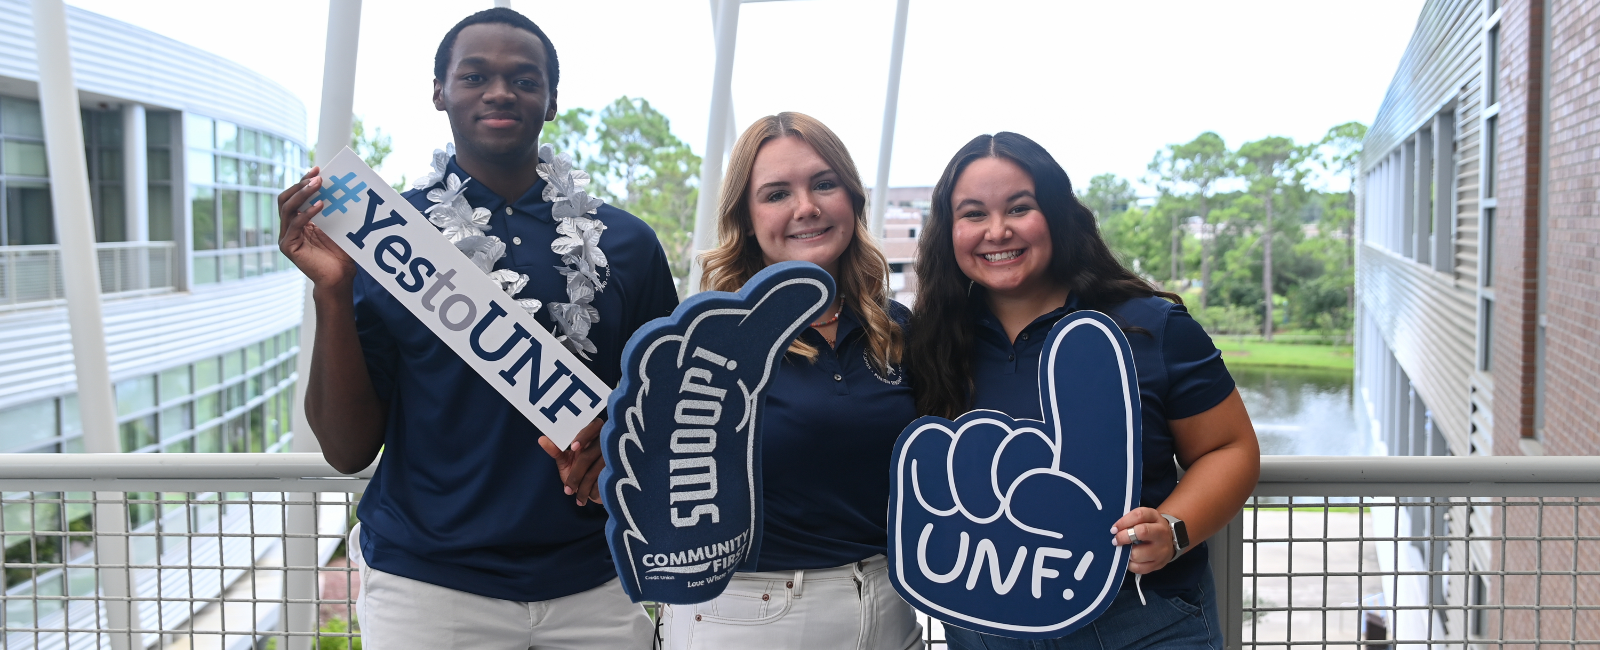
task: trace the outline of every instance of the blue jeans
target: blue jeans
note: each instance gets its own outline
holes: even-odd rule
[[[1146,592],[1147,605],[1142,605],[1135,589],[1123,589],[1115,598],[1111,606],[1092,623],[1066,636],[1048,640],[1024,640],[984,634],[949,625],[944,627],[951,650],[1134,650],[1148,648],[1195,650],[1222,650],[1224,642],[1220,626],[1216,593],[1211,573],[1208,569],[1195,590],[1185,597],[1163,597]]]

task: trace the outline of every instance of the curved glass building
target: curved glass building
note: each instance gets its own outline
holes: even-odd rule
[[[303,279],[277,251],[275,194],[307,167],[305,107],[287,89],[235,63],[143,29],[68,6],[68,30],[83,121],[109,360],[116,395],[120,449],[125,452],[260,452],[287,449]],[[44,136],[38,101],[38,70],[29,3],[25,0],[0,0],[0,221],[0,452],[70,452],[83,449],[75,402],[76,384],[60,268],[75,261],[63,258],[55,237]]]

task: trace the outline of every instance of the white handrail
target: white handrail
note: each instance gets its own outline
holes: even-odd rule
[[[254,453],[183,453],[179,454],[0,454],[0,491],[104,491],[143,492],[159,491],[182,492],[231,491],[359,492],[364,490],[377,463],[354,475],[344,475],[331,467],[319,453],[262,454]]]
[[[1263,456],[1256,496],[1600,496],[1600,457],[1359,457]],[[371,477],[377,463],[353,475],[342,475],[316,453],[193,453],[185,454],[0,454],[0,491],[203,491],[193,487],[204,484],[204,491],[361,491]]]

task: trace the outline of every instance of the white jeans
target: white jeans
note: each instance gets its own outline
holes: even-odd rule
[[[352,531],[346,546],[353,565],[359,569],[362,584],[356,607],[364,647],[376,650],[441,649],[526,650],[610,648],[646,650],[652,646],[653,626],[642,607],[630,601],[616,579],[587,591],[546,601],[520,602],[496,599],[463,592],[372,569],[361,559],[358,524]]]
[[[889,581],[886,560],[882,555],[839,567],[798,571],[737,573],[721,596],[711,601],[693,605],[664,605],[662,612],[664,647],[668,650],[741,650],[755,648],[762,650],[904,650],[923,647],[922,631],[913,609],[895,592]]]

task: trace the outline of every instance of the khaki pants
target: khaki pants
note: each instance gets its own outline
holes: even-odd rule
[[[648,649],[652,644],[653,626],[641,607],[631,602],[616,579],[587,591],[546,601],[520,602],[484,597],[406,578],[367,567],[360,555],[358,523],[347,542],[349,558],[360,571],[361,588],[356,608],[364,647],[375,650],[442,649],[505,650],[574,650],[595,648]]]
[[[754,648],[761,650],[904,650],[923,647],[922,631],[913,609],[891,587],[884,556],[877,556],[835,568],[780,572],[736,573],[722,595],[711,601],[694,605],[664,605],[662,614],[664,647],[669,650],[740,650]]]

